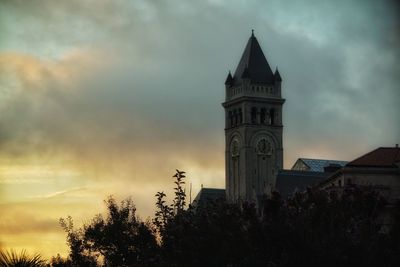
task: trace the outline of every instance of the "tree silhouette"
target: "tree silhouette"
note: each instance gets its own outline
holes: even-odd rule
[[[73,221],[71,216],[68,216],[66,219],[60,218],[60,224],[61,226],[67,234],[67,243],[70,249],[69,257],[71,262],[71,266],[96,266],[97,264],[96,257],[90,254],[87,250],[85,246],[84,234],[82,229],[77,229],[79,230],[74,229]]]
[[[58,255],[54,257],[54,256],[52,257],[48,265],[46,266],[51,267],[71,267],[73,266],[72,261],[68,258],[62,258],[60,254],[56,254]]]
[[[104,259],[106,266],[149,266],[156,260],[152,258],[157,247],[156,239],[148,224],[141,221],[136,215],[136,209],[131,199],[122,200],[119,207],[111,196],[106,202],[108,213],[107,219],[100,215],[96,216],[90,224],[84,227],[84,240],[86,248],[90,251],[99,253]]]
[[[399,248],[400,240],[393,239],[399,232],[398,224],[393,225],[391,232],[382,232],[382,221],[393,212],[384,212],[387,203],[378,193],[368,188],[349,187],[342,192],[309,190],[305,193],[298,193],[293,198],[285,200],[276,192],[256,205],[252,203],[228,203],[224,201],[210,201],[196,208],[191,207],[176,214],[167,220],[161,233],[161,266],[308,266],[376,266],[384,263],[388,266],[397,266],[399,262]],[[400,219],[400,208],[398,215]]]
[[[179,171],[177,168],[175,175],[172,177],[176,177],[176,181],[174,182],[176,186],[174,189],[175,190],[174,207],[175,214],[177,214],[184,211],[184,210],[186,203],[186,196],[185,191],[183,187],[185,183],[184,178],[186,177],[184,171]]]
[[[112,196],[106,200],[107,216],[96,215],[90,223],[77,230],[73,228],[72,218],[62,219],[61,224],[67,233],[67,241],[70,247],[69,261],[53,259],[50,266],[92,266],[96,265],[113,266],[284,266],[400,266],[400,202],[395,205],[390,205],[376,192],[370,188],[347,187],[341,192],[314,190],[295,194],[292,198],[282,199],[279,193],[273,192],[271,196],[266,196],[258,203],[229,203],[224,200],[206,201],[203,205],[186,207],[185,180],[185,172],[177,170],[174,176],[174,198],[172,204],[167,204],[165,192],[157,192],[156,197],[156,213],[152,222],[143,222],[136,215],[136,209],[131,200],[127,199],[118,204]],[[386,226],[385,221],[391,222]]]
[[[70,258],[73,266],[96,266],[99,259],[106,266],[153,266],[157,259],[156,254],[158,248],[155,236],[150,223],[142,222],[136,215],[136,209],[131,199],[122,200],[119,206],[113,197],[109,197],[105,202],[108,214],[106,218],[99,214],[94,217],[90,224],[84,225],[80,230],[74,230],[71,216],[66,219],[61,219],[61,224],[67,233],[67,241],[70,248]]]

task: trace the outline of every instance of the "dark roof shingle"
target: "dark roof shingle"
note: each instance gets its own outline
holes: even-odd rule
[[[396,164],[400,163],[400,147],[380,147],[348,163],[346,166],[359,167],[397,167]]]
[[[197,195],[193,202],[193,204],[198,206],[206,204],[208,201],[212,201],[219,200],[219,199],[223,200],[226,198],[225,193],[225,189],[207,188],[201,188],[201,189]]]
[[[329,177],[330,173],[322,172],[306,171],[284,170],[279,170],[276,180],[276,190],[281,194],[283,198],[285,198],[291,195],[296,191],[304,191],[307,187],[311,187],[316,185],[325,180]]]
[[[240,61],[237,67],[233,77],[233,81],[234,85],[241,85],[243,78],[248,78],[253,83],[274,84],[275,79],[274,75],[260,46],[253,33],[249,40],[243,53]]]

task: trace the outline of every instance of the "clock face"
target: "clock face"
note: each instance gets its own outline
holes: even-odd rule
[[[258,142],[257,146],[258,152],[261,154],[266,154],[271,155],[272,151],[271,145],[266,139],[262,139]]]

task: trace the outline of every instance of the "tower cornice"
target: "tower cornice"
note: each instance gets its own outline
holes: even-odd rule
[[[232,127],[230,128],[224,128],[225,133],[226,132],[240,129],[242,127],[250,127],[256,129],[265,129],[265,128],[267,125],[269,129],[281,129],[285,126],[281,125],[272,125],[258,124],[260,125],[249,123],[242,123],[241,125]]]
[[[226,108],[236,104],[242,102],[250,101],[254,103],[265,103],[270,104],[268,103],[275,104],[283,104],[286,100],[282,98],[267,97],[263,98],[250,96],[242,96],[224,102],[223,104],[222,102],[222,106]]]

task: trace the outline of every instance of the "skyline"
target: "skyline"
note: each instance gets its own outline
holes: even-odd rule
[[[39,251],[48,256],[66,252],[65,235],[58,223],[58,218],[72,215],[78,225],[103,210],[103,199],[112,194],[119,199],[131,195],[141,217],[153,216],[156,191],[165,191],[172,197],[172,175],[176,168],[186,171],[195,195],[202,186],[224,188],[224,113],[221,104],[224,100],[224,82],[229,70],[234,72],[253,28],[272,70],[278,67],[283,80],[282,93],[286,101],[283,110],[284,167],[289,169],[298,157],[351,160],[381,146],[392,146],[400,142],[399,107],[400,58],[398,6],[389,1],[378,3],[374,1],[303,1],[296,3],[284,1],[209,1],[195,4],[178,0],[170,2],[150,1],[31,1],[2,1],[0,6],[0,45],[0,203],[2,210],[0,229],[0,246]]]

